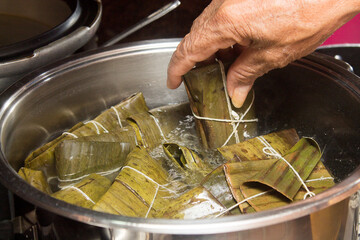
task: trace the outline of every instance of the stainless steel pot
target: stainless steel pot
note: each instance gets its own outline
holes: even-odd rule
[[[97,212],[74,206],[50,197],[30,186],[17,175],[16,171],[23,163],[24,158],[31,150],[52,138],[79,121],[88,119],[134,92],[142,90],[150,108],[167,104],[188,101],[183,86],[174,91],[166,88],[166,68],[171,55],[178,43],[177,39],[135,43],[102,49],[74,56],[35,72],[15,84],[1,95],[0,128],[1,149],[0,172],[0,179],[3,184],[17,195],[39,207],[55,214],[87,224],[88,230],[90,226],[98,226],[103,238],[108,239],[311,239],[356,239],[356,231],[358,202],[356,192],[360,187],[360,171],[358,167],[360,160],[360,79],[320,54],[314,54],[293,63],[283,69],[275,70],[256,81],[255,89],[257,98],[255,103],[261,134],[285,128],[295,127],[301,136],[312,136],[319,142],[324,151],[325,164],[340,182],[330,189],[312,198],[277,209],[251,214],[225,217],[217,219],[183,220],[148,219],[119,216]]]
[[[19,38],[19,42],[10,42],[0,46],[0,92],[17,80],[26,74],[39,67],[51,63],[71,54],[86,44],[94,35],[99,26],[102,11],[101,0],[78,0],[74,1],[44,0],[3,0],[0,4],[0,16],[15,16],[21,19],[30,19],[27,21],[36,22],[50,28],[46,31],[33,36],[31,35],[24,39]],[[3,25],[1,30],[5,31]],[[15,33],[20,31],[13,30]]]

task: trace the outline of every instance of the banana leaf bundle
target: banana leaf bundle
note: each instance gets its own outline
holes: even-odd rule
[[[121,127],[123,128],[116,126],[112,131],[108,133],[103,133],[95,135],[80,137],[76,139],[71,139],[74,140],[82,141],[101,142],[114,142],[125,143],[129,143],[130,147],[131,150],[137,146],[138,145],[137,140],[136,134],[134,130],[131,126]]]
[[[191,108],[195,118],[197,132],[202,144],[206,148],[215,149],[224,145],[231,145],[249,138],[256,136],[257,130],[257,125],[255,121],[249,122],[243,122],[238,124],[234,122],[222,122],[213,120],[199,119],[195,117],[228,120],[246,120],[255,119],[255,112],[253,102],[255,96],[253,91],[249,94],[243,106],[237,109],[232,105],[226,92],[225,70],[221,63],[217,64],[208,65],[208,66],[193,69],[185,75],[183,77]]]
[[[303,138],[284,154],[283,157],[295,169],[291,169],[284,160],[275,158],[262,160],[254,157],[258,151],[255,146],[254,154],[248,150],[248,154],[253,156],[253,158],[240,158],[245,161],[235,161],[226,163],[224,167],[225,175],[233,195],[238,203],[249,197],[244,203],[239,205],[240,209],[243,213],[249,213],[269,209],[286,205],[293,201],[302,200],[307,192],[299,179],[299,176],[305,183],[308,189],[315,194],[322,192],[334,184],[333,179],[320,161],[321,155],[320,149],[315,141],[311,139]],[[273,144],[279,149],[284,150],[286,146],[281,147],[281,145]],[[254,147],[254,141],[247,140],[248,144]],[[243,142],[244,149],[248,149]],[[294,170],[296,171],[299,175],[295,175]],[[274,141],[276,144],[280,141]],[[241,151],[241,149],[236,150]]]
[[[126,164],[122,169],[110,188],[93,208],[95,210],[114,214],[137,217],[147,217],[151,218],[169,202],[169,199],[173,198],[178,195],[172,188],[169,177],[169,173],[163,168],[160,162],[152,158],[144,148],[136,148],[128,155]]]
[[[194,188],[175,199],[171,201],[171,203],[158,212],[155,217],[159,218],[182,219],[197,219],[213,217],[222,212],[226,209],[215,197],[203,187],[199,186]]]
[[[69,182],[74,180],[78,180],[92,173],[97,173],[103,175],[109,174],[110,172],[119,170],[125,163],[126,158],[130,150],[130,143],[114,142],[92,141],[86,141],[75,139],[71,140],[64,140],[55,148],[56,167],[58,178],[60,182]]]
[[[224,170],[224,165],[221,165],[203,179],[201,184],[226,207],[229,208],[239,202],[236,192],[241,190],[238,188],[232,188],[230,184],[228,184]],[[263,147],[262,143],[254,139],[249,139],[249,140],[232,145],[218,148],[218,150],[226,160],[228,165],[233,162],[250,161],[264,159],[271,159],[262,151]],[[295,129],[288,129],[266,135],[264,137],[277,151],[283,153],[289,150],[299,139]],[[231,214],[239,214],[240,212],[239,208],[235,208],[230,211]],[[247,171],[251,171],[252,164]],[[246,202],[239,207],[246,205]]]
[[[127,98],[112,108],[105,111],[95,118],[94,120],[102,125],[104,129],[93,121],[86,124],[80,123],[71,128],[68,132],[74,134],[74,135],[62,135],[45,145],[37,149],[25,159],[25,167],[37,170],[43,170],[47,176],[55,176],[55,157],[54,152],[57,145],[65,139],[74,139],[74,136],[78,137],[96,135],[110,130],[120,125],[122,127],[127,125],[126,118],[136,113],[149,111],[147,107],[142,93],[137,93]]]
[[[22,178],[32,186],[45,193],[49,194],[53,193],[52,192],[48,183],[42,171],[34,170],[22,167],[18,172],[19,176]]]
[[[97,174],[91,174],[80,182],[72,186],[68,186],[59,191],[52,194],[51,196],[69,203],[86,208],[92,208],[95,204],[105,193],[109,188],[111,184],[111,181],[105,177],[101,176]]]

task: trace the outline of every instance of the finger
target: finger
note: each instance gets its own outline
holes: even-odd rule
[[[167,84],[169,88],[177,88],[181,83],[181,76],[191,70],[196,63],[203,61],[213,55],[220,49],[225,49],[236,43],[241,38],[233,36],[233,31],[224,27],[219,22],[224,21],[222,15],[216,14],[218,7],[222,4],[222,0],[213,1],[196,20],[195,20],[190,32],[179,44],[170,61],[168,68],[168,73]],[[248,40],[244,39],[244,43],[248,43]]]
[[[187,57],[185,52],[184,52],[186,48],[184,46],[188,40],[187,39],[188,34],[179,44],[176,51],[173,54],[170,60],[167,71],[167,87],[171,89],[175,89],[175,88],[179,87],[182,81],[181,76],[183,75],[194,67],[196,63],[195,61],[191,60],[191,58]]]
[[[227,88],[229,95],[232,99],[233,105],[238,108],[242,106],[246,98],[248,93],[251,89],[256,79],[272,69],[278,67],[282,64],[281,56],[274,51],[267,49],[262,49],[246,48],[230,67],[227,76]]]

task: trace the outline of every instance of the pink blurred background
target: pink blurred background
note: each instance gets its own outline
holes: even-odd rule
[[[330,37],[322,44],[325,45],[335,44],[352,43],[360,43],[360,14],[356,16],[350,21],[344,25],[339,29]]]

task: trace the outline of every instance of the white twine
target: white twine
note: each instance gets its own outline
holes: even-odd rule
[[[323,177],[322,175],[322,177],[315,179],[311,179],[304,181],[307,182],[319,181],[326,180],[334,180],[334,178],[332,177]]]
[[[261,143],[265,145],[264,149],[263,147],[263,152],[267,155],[273,156],[280,159],[284,161],[294,173],[300,181],[301,183],[304,187],[307,192],[304,196],[304,199],[308,198],[306,197],[311,197],[315,196],[315,193],[311,192],[306,185],[299,174],[288,161],[284,158],[268,143],[264,137],[260,136],[261,137],[257,137],[257,138]]]
[[[239,117],[237,113],[233,111],[231,105],[230,100],[227,89],[226,80],[225,70],[222,61],[221,61],[217,59],[216,60],[219,64],[221,72],[222,79],[225,95],[228,109],[229,115],[231,120],[233,120],[235,115],[235,119],[239,119]],[[231,124],[233,128],[233,132],[235,132],[235,137],[236,143],[239,143],[240,141],[236,126],[235,127],[235,123],[231,123]]]
[[[94,204],[96,203],[85,193],[80,189],[74,186],[66,186],[68,187],[64,187],[63,190],[67,189],[71,189],[70,188],[75,190],[77,191],[85,197],[86,199]]]
[[[155,201],[158,191],[160,186],[158,185],[157,185],[155,193],[151,203],[145,216],[145,218],[147,218],[150,211]]]
[[[263,192],[257,194],[247,198],[239,202],[215,216],[212,218],[216,218],[230,211],[236,207],[254,198],[264,195],[273,191],[275,190],[273,189]],[[315,179],[311,179],[304,182],[310,182],[319,181],[328,180],[332,180],[335,178],[329,177],[322,177]]]
[[[249,106],[246,110],[242,115],[240,119],[239,119],[241,122],[238,122],[235,128],[223,145],[224,146],[228,143],[234,133],[237,132],[237,128],[239,127],[240,123],[243,122],[244,122],[243,119],[249,111],[251,108],[254,102],[255,98],[255,93],[253,90],[252,100]],[[257,119],[251,119],[256,122],[259,120]]]
[[[113,109],[117,117],[119,125],[121,128],[124,126],[122,125],[119,113],[115,107],[113,106],[110,108]]]
[[[71,136],[75,138],[78,138],[78,136],[72,133],[68,132],[63,132],[62,135],[67,135]]]
[[[228,138],[222,146],[224,146],[230,141],[231,137],[235,134],[235,139],[236,143],[240,143],[239,136],[237,130],[240,124],[241,123],[258,122],[258,118],[252,119],[243,119],[250,110],[254,102],[255,97],[255,93],[253,90],[253,97],[251,102],[249,106],[241,117],[234,111],[232,109],[229,96],[227,90],[226,81],[226,77],[223,63],[220,60],[216,59],[216,60],[219,64],[221,72],[224,89],[227,104],[228,108],[229,114],[230,119],[221,119],[206,117],[199,116],[194,113],[192,109],[191,109],[193,116],[197,119],[201,120],[205,120],[221,122],[231,123],[233,130],[231,134],[230,134]],[[237,123],[236,125],[234,124]]]
[[[84,123],[85,124],[92,123],[95,127],[98,135],[99,133],[100,135],[100,131],[98,127],[99,126],[103,129],[104,133],[109,133],[109,131],[100,123],[94,120],[91,120]]]
[[[153,183],[157,185],[157,187],[154,196],[147,212],[145,216],[145,218],[147,218],[150,211],[155,201],[156,197],[158,193],[159,188],[161,187],[169,191],[169,192],[176,193],[176,192],[172,190],[165,187],[165,185],[162,185],[158,183],[151,178],[145,174],[136,169],[129,166],[125,166],[121,169],[130,169],[138,173],[143,176],[147,179]]]
[[[256,194],[241,201],[227,209],[221,212],[212,218],[216,218],[230,211],[236,207],[246,202],[247,201],[252,199],[266,194],[274,190],[270,190]]]
[[[153,119],[160,132],[161,135],[166,142],[166,139],[165,134],[164,134],[160,125],[157,118],[151,114],[150,115]]]

